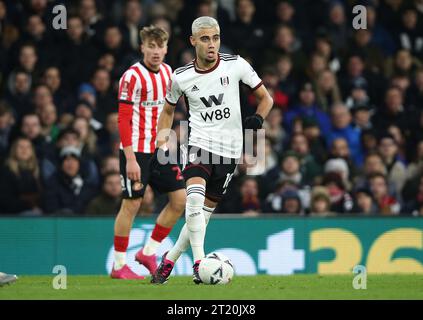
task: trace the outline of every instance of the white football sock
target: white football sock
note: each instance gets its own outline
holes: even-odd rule
[[[114,269],[117,270],[121,269],[126,263],[126,252],[124,252],[114,251]]]
[[[166,257],[168,259],[173,262],[176,262],[179,258],[182,253],[186,251],[190,243],[189,235],[188,231],[187,226],[188,225],[184,224],[177,241],[173,247],[168,253]],[[211,208],[206,206],[203,206],[203,212],[205,219],[206,227],[208,223],[210,218],[210,217],[213,212],[215,208]]]
[[[205,186],[198,184],[192,184],[187,187],[187,193],[186,208],[185,213],[188,232],[194,260],[195,261],[202,259],[204,256],[204,249],[205,227],[205,219],[204,214],[202,209],[204,205],[205,195]]]
[[[156,253],[159,246],[162,243],[155,240],[150,236],[150,237],[145,245],[143,249],[143,253],[148,256],[152,255]]]
[[[173,262],[176,262],[179,258],[182,253],[186,251],[190,243],[190,241],[188,229],[186,223],[185,223],[180,233],[177,241],[170,251],[168,253],[165,258],[168,259]]]
[[[203,214],[204,212],[206,227],[208,223],[213,212],[214,212],[215,208],[211,208],[206,206],[203,206]]]

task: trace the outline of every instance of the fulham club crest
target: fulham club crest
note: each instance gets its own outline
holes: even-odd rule
[[[220,80],[221,84],[223,87],[227,87],[229,84],[229,77],[227,76],[225,77],[221,77]]]

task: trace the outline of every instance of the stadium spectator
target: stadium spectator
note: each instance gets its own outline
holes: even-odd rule
[[[78,99],[81,101],[86,101],[91,107],[94,113],[95,109],[96,111],[97,102],[96,91],[95,89],[91,84],[87,83],[83,83],[79,86],[78,91]]]
[[[415,109],[423,110],[423,106],[423,68],[419,68],[416,72],[410,89],[410,104],[414,106]]]
[[[392,36],[384,26],[379,22],[378,17],[378,13],[372,1],[368,1],[366,5],[367,13],[367,22],[368,28],[372,30],[372,36],[371,43],[380,48],[386,56],[390,56],[394,53],[396,48],[396,44],[393,39]]]
[[[268,40],[268,36],[269,32],[261,25],[256,21],[255,16],[256,8],[253,0],[238,0],[235,1],[236,17],[235,21],[231,25],[229,29],[230,31],[228,44],[230,44],[235,51],[242,55],[258,57],[259,51]]]
[[[278,213],[296,215],[303,213],[303,209],[301,199],[297,189],[287,188],[285,190],[281,189],[277,190],[273,193],[272,193],[267,197],[265,206],[267,210],[264,212],[271,213]]]
[[[421,15],[419,16],[417,10],[413,7],[409,7],[405,8],[401,15],[401,20],[402,22],[397,40],[399,47],[410,51],[412,55],[417,56],[423,59],[423,48],[422,44],[423,40],[423,34],[421,31],[421,21],[418,20],[421,19]]]
[[[20,68],[26,72],[31,75],[32,79],[36,81],[37,80],[39,76],[39,72],[37,64],[38,60],[38,54],[34,45],[28,43],[21,46],[19,50],[17,67]]]
[[[300,89],[299,98],[299,104],[286,112],[283,122],[286,129],[287,129],[288,133],[292,133],[293,129],[293,120],[296,118],[310,118],[314,119],[318,123],[320,130],[324,136],[329,134],[331,125],[330,124],[330,120],[327,114],[320,109],[316,104],[315,95],[312,84],[309,82],[305,82]]]
[[[382,215],[395,215],[399,214],[401,209],[401,205],[395,197],[389,193],[388,185],[388,181],[385,175],[378,173],[374,173],[369,178],[369,186],[373,196],[377,205],[377,211]]]
[[[283,114],[282,109],[273,107],[264,122],[263,127],[265,130],[266,139],[270,139],[269,140],[272,146],[273,150],[279,154],[283,151],[283,144],[285,139],[287,135],[285,131],[282,126]]]
[[[355,192],[355,201],[358,213],[366,215],[376,215],[378,212],[376,204],[373,198],[373,196],[371,192],[368,188],[360,188],[362,189],[357,189]]]
[[[105,28],[103,43],[104,48],[100,51],[112,54],[114,61],[115,66],[119,73],[125,72],[125,66],[136,60],[138,57],[136,52],[134,52],[129,48],[127,43],[123,41],[123,39],[121,31],[117,25],[110,25]]]
[[[10,137],[12,132],[12,128],[15,122],[15,121],[11,107],[3,100],[0,100],[0,163],[2,162],[8,150],[10,141]]]
[[[302,10],[298,10],[297,6],[294,1],[286,0],[279,0],[276,5],[275,12],[277,23],[287,25],[297,32],[298,36],[302,39],[302,43],[307,38],[308,32],[310,32],[308,23],[304,17]]]
[[[326,137],[327,144],[330,146],[332,144],[333,140],[339,137],[345,138],[348,143],[349,148],[351,153],[351,157],[353,161],[356,166],[361,166],[363,159],[363,154],[361,148],[361,141],[360,139],[361,131],[356,128],[352,127],[352,119],[351,114],[347,107],[343,104],[335,104],[331,109],[332,128]]]
[[[85,212],[88,215],[115,215],[118,210],[119,210],[121,202],[121,183],[120,174],[117,172],[107,172],[103,177],[102,191],[100,195],[91,200]]]
[[[32,43],[34,46],[38,54],[40,65],[44,65],[48,62],[56,61],[57,57],[57,53],[53,44],[53,38],[52,34],[48,32],[46,25],[41,16],[37,14],[30,14],[26,20],[25,28],[21,38],[15,45],[19,47],[25,43]]]
[[[393,136],[389,134],[385,134],[380,138],[379,143],[378,150],[381,155],[387,171],[386,173],[388,182],[393,184],[395,187],[395,191],[399,194],[402,189],[406,179],[406,168],[404,164],[398,157],[398,147],[396,142]]]
[[[341,61],[338,55],[338,53],[334,50],[332,42],[328,35],[326,29],[320,29],[322,30],[317,30],[316,35],[314,46],[315,53],[320,55],[326,59],[327,66],[332,72],[336,73],[340,70],[341,66]]]
[[[32,111],[30,100],[30,94],[31,90],[32,80],[31,76],[23,70],[19,69],[10,74],[8,82],[8,88],[5,93],[4,98],[13,109],[16,120],[19,121],[23,115]]]
[[[274,190],[278,181],[283,180],[290,180],[298,186],[303,186],[306,182],[304,177],[300,169],[300,160],[299,155],[291,150],[284,152],[281,160],[277,166],[272,169],[268,171],[264,178],[267,187],[269,191]]]
[[[418,189],[413,198],[404,203],[404,205],[401,211],[402,213],[406,214],[410,214],[415,216],[422,215],[423,213],[423,209],[422,211],[423,205],[423,175],[418,178],[419,182]]]
[[[333,1],[329,3],[328,14],[328,20],[327,25],[328,35],[330,38],[335,50],[340,51],[346,48],[351,32],[345,11],[345,7],[341,1]]]
[[[368,83],[366,79],[360,77],[352,81],[351,85],[347,94],[345,101],[346,106],[353,112],[355,108],[366,106],[369,106],[370,102],[370,98],[368,92]]]
[[[369,89],[368,93],[371,103],[378,105],[380,101],[379,96],[385,85],[385,81],[383,76],[377,76],[373,73],[368,70],[365,65],[364,58],[357,53],[351,52],[347,58],[345,58],[344,67],[341,71],[339,78],[340,86],[343,97],[348,97],[353,87],[360,83],[367,85]]]
[[[361,131],[371,129],[373,125],[371,121],[371,116],[373,112],[372,113],[371,107],[364,103],[365,104],[361,104],[355,105],[350,109],[352,113],[354,127],[360,130]]]
[[[41,121],[38,115],[34,113],[29,113],[24,115],[21,122],[20,129],[20,134],[30,140],[34,146],[36,153],[38,159],[40,160],[44,159],[47,155],[50,147],[48,143],[42,133]]]
[[[329,192],[330,199],[331,203],[331,211],[338,213],[350,213],[354,212],[354,206],[353,199],[350,193],[346,191],[346,188],[343,182],[341,175],[336,172],[327,172],[323,177],[322,182],[322,186],[326,187]]]
[[[74,119],[71,127],[79,133],[79,137],[80,143],[79,148],[84,156],[90,158],[94,158],[97,154],[97,136],[93,130],[90,126],[86,118],[78,117]]]
[[[102,159],[100,170],[100,173],[103,178],[108,172],[119,172],[119,158],[116,156],[109,155]]]
[[[408,156],[407,153],[413,153],[408,150],[406,150],[406,144],[405,137],[403,133],[397,126],[393,125],[392,125],[387,128],[387,132],[393,137],[395,142],[397,146],[397,159],[406,164],[406,158],[412,158]]]
[[[328,157],[326,144],[325,140],[321,134],[321,131],[317,122],[317,121],[312,118],[306,118],[302,120],[303,126],[303,130],[302,132],[306,137],[309,143],[311,153],[315,158],[320,165],[324,163]]]
[[[289,98],[285,93],[280,90],[278,85],[279,81],[278,73],[273,66],[265,66],[261,72],[263,84],[265,85],[269,92],[274,102],[273,107],[281,108],[284,112],[288,108]],[[257,103],[254,94],[250,94],[248,98],[250,105],[256,107]]]
[[[96,92],[96,107],[94,110],[94,116],[99,122],[104,122],[108,114],[116,111],[116,99],[113,95],[111,91],[111,82],[110,75],[108,71],[104,69],[97,69],[94,73],[92,79],[92,84]]]
[[[360,173],[355,176],[353,181],[355,189],[358,189],[368,187],[368,178],[373,174],[378,173],[386,175],[387,170],[382,158],[380,154],[375,151],[368,153],[365,157],[363,167]]]
[[[329,158],[339,158],[343,159],[347,163],[350,177],[353,177],[356,173],[357,169],[353,162],[351,158],[351,154],[347,140],[344,138],[340,137],[333,140],[329,154]]]
[[[414,160],[408,164],[407,168],[406,179],[412,179],[412,178],[423,174],[423,140],[422,140],[418,142],[417,147],[416,155],[414,156]]]
[[[88,36],[93,38],[98,42],[104,31],[105,23],[103,15],[99,11],[95,0],[81,0],[78,9],[80,18],[81,17],[84,29]]]
[[[42,172],[43,176],[43,181],[47,181],[53,174],[57,172],[62,160],[60,154],[62,149],[66,147],[73,147],[79,150],[80,154],[83,144],[78,130],[68,127],[60,131],[55,145],[50,150],[48,158],[48,163],[44,163]],[[96,163],[92,157],[87,153],[81,155],[80,164],[80,171],[90,185],[100,186],[100,177]]]
[[[317,75],[316,84],[316,100],[319,106],[324,110],[329,110],[332,105],[342,102],[342,99],[339,87],[338,86],[336,78],[334,73],[328,69],[322,71]]]
[[[140,2],[136,0],[131,0],[126,2],[124,9],[123,17],[122,21],[120,25],[120,29],[122,34],[123,40],[133,51],[138,51],[140,44],[139,30],[142,28],[144,20],[143,12],[143,8]]]
[[[45,69],[43,75],[42,79],[42,83],[46,85],[50,89],[51,95],[52,93],[54,103],[57,107],[58,114],[60,115],[66,112],[72,112],[72,106],[74,102],[74,99],[63,86],[61,72],[59,68],[55,66],[50,66]]]
[[[37,113],[40,119],[41,125],[42,126],[41,133],[45,138],[47,143],[51,144],[56,142],[60,129],[57,123],[57,112],[56,107],[53,103],[49,103],[40,108]]]
[[[254,176],[259,175],[263,175],[276,166],[278,162],[278,158],[276,152],[272,148],[270,141],[266,138],[264,141],[264,155],[262,152],[261,143],[260,147],[256,142],[253,147],[253,155],[248,152],[245,152],[245,157],[248,162],[253,164],[249,169],[249,173],[247,174]]]
[[[234,194],[229,201],[224,201],[220,207],[219,212],[230,213],[240,213],[249,216],[254,216],[258,215],[261,211],[261,205],[259,197],[259,189],[258,184],[256,180],[253,176],[244,176],[240,182],[239,190],[236,195]]]
[[[85,100],[80,100],[76,105],[75,113],[75,117],[81,117],[86,119],[89,123],[92,129],[96,131],[102,129],[103,125],[102,123],[93,117],[94,110],[93,106],[89,101]]]
[[[317,52],[313,52],[310,56],[309,62],[306,70],[305,71],[306,75],[308,78],[308,80],[314,84],[317,82],[318,77],[320,73],[327,69],[328,69],[328,62],[325,56]]]
[[[343,187],[347,190],[351,190],[351,184],[349,179],[350,173],[350,172],[347,161],[345,159],[341,158],[332,158],[334,159],[329,159],[325,164],[324,168],[324,172],[325,174],[330,173],[334,173],[338,174],[341,178],[342,179]]]
[[[38,112],[46,105],[53,103],[53,97],[51,92],[47,85],[39,84],[33,89],[34,94],[33,97],[33,110],[36,114]]]
[[[298,89],[298,81],[297,77],[294,73],[292,67],[292,61],[289,55],[280,55],[276,62],[276,70],[278,74],[279,79],[279,83],[278,85],[280,90],[288,96],[288,101],[289,105],[292,105],[293,101],[296,97],[296,93]]]
[[[87,82],[95,66],[98,53],[97,48],[92,43],[88,36],[84,31],[84,28],[82,20],[79,16],[68,16],[67,23],[66,36],[61,45],[60,50],[61,55],[60,64],[62,66],[63,76],[63,80],[65,78],[71,90],[75,88],[82,82]]]
[[[404,74],[411,77],[418,68],[421,67],[421,62],[417,58],[413,57],[409,51],[405,49],[400,49],[392,59],[387,61],[386,66],[386,76],[391,77],[397,74]]]
[[[41,199],[42,189],[41,185],[39,164],[34,149],[30,140],[26,138],[17,138],[12,144],[9,155],[1,169],[0,178],[0,213],[28,215],[42,215],[41,204]]]
[[[109,113],[106,119],[104,129],[97,131],[98,143],[98,155],[101,156],[109,155],[114,153],[116,147],[115,142],[119,140],[118,119],[118,112]]]
[[[7,56],[3,50],[9,49],[19,38],[20,34],[17,26],[15,26],[11,19],[9,15],[8,8],[4,0],[0,0],[0,19],[1,31],[0,52],[1,56],[0,64],[2,72],[5,72],[8,67],[7,64]]]
[[[312,216],[331,216],[335,215],[335,213],[330,211],[331,205],[330,197],[329,192],[325,187],[320,186],[316,186],[312,189],[311,194],[311,198],[309,211],[309,215]]]
[[[377,131],[372,128],[373,129],[366,129],[362,130],[361,135],[361,144],[363,152],[363,155],[366,155],[377,150],[378,140],[376,132]]]
[[[44,198],[44,209],[46,213],[53,214],[63,214],[67,215],[82,214],[85,212],[86,207],[96,194],[96,187],[86,181],[80,170],[81,153],[76,147],[64,147],[60,153],[60,159],[59,170],[52,176],[48,180],[46,184],[49,187],[45,189]]]
[[[371,72],[376,73],[384,73],[384,62],[382,50],[376,46],[371,43],[372,35],[372,29],[359,29],[354,32],[352,44],[351,45],[347,52],[353,52],[360,55],[364,58],[364,62],[366,66]]]
[[[277,61],[277,58],[281,55],[289,55],[292,60],[293,66],[294,71],[299,71],[303,70],[306,63],[306,57],[305,53],[301,49],[301,43],[300,39],[296,36],[295,32],[292,28],[287,25],[278,25],[275,29],[275,35],[271,47],[263,52],[263,61]]]
[[[322,173],[322,169],[315,159],[313,155],[310,151],[309,143],[305,135],[301,133],[297,133],[292,136],[290,145],[290,149],[294,151],[298,155],[300,159],[300,170],[307,184],[312,184],[318,176]]]

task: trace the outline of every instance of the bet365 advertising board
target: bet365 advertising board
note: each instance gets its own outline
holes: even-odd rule
[[[269,274],[278,275],[288,275],[297,273],[342,274],[350,274],[356,265],[366,266],[368,273],[423,273],[423,218],[354,218],[350,217],[322,218],[276,218],[272,217],[258,218],[237,218],[215,215],[208,226],[206,237],[206,252],[219,251],[231,258],[237,275]],[[0,218],[0,271],[18,274],[52,274],[54,266],[65,266],[68,274],[106,274],[111,270],[113,254],[113,218]],[[139,218],[135,222],[130,238],[128,253],[128,262],[133,269],[141,274],[147,274],[147,270],[134,261],[134,256],[148,238],[154,226],[154,219],[146,218]],[[192,271],[192,258],[190,249],[178,259],[174,271],[174,275],[190,275]],[[170,249],[176,241],[183,219],[175,227],[168,238],[164,240],[159,250],[159,255]]]

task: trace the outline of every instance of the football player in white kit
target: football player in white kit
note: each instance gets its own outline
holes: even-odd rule
[[[189,40],[196,51],[196,58],[190,63],[174,71],[169,82],[166,97],[166,102],[158,122],[158,132],[165,132],[171,128],[174,114],[174,108],[182,94],[187,105],[189,128],[188,151],[188,162],[183,171],[186,184],[187,196],[185,210],[186,222],[181,231],[178,240],[173,248],[163,256],[162,261],[150,282],[155,283],[162,283],[166,282],[179,256],[191,245],[194,259],[193,280],[196,284],[201,283],[198,273],[199,262],[204,256],[204,242],[206,227],[213,211],[224,194],[243,151],[243,136],[239,89],[240,80],[252,89],[258,102],[256,114],[246,119],[244,123],[244,129],[260,129],[273,104],[273,100],[257,74],[247,61],[240,56],[219,53],[220,43],[220,28],[218,22],[212,17],[203,16],[195,19],[192,25],[192,35]],[[158,134],[156,151],[159,159],[166,159],[166,135]]]

